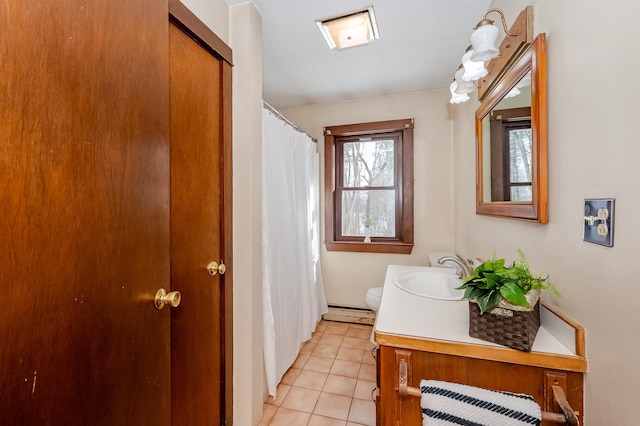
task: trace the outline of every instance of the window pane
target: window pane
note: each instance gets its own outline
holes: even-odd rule
[[[368,187],[394,186],[394,140],[375,140],[371,141],[349,142],[343,144],[344,171],[343,182],[344,187]]]
[[[532,186],[511,186],[511,201],[532,201]]]
[[[396,190],[351,190],[342,192],[342,236],[365,236],[365,218],[371,219],[370,235],[380,237],[395,237],[395,206]]]
[[[531,182],[532,178],[531,161],[532,150],[531,135],[531,128],[526,129],[517,129],[509,131],[509,142],[511,182]]]

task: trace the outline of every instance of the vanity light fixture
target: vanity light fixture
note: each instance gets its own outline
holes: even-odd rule
[[[521,94],[522,91],[519,89],[527,88],[525,92],[530,92],[531,80],[531,74],[529,71],[512,89],[504,96],[505,100],[507,98],[515,97]]]
[[[510,30],[508,30],[503,11],[496,8],[490,9],[485,13],[483,18],[476,26],[471,36],[471,45],[467,47],[465,53],[462,57],[462,64],[455,73],[455,86],[453,90],[457,94],[468,94],[478,88],[478,96],[480,100],[499,75],[497,71],[515,55],[519,55],[532,41],[532,6],[527,6],[518,16]],[[497,36],[500,30],[488,16],[491,12],[496,12],[500,15],[504,32],[507,37],[503,41],[499,49],[496,45]],[[497,57],[495,65],[492,61],[487,68],[485,63]],[[519,87],[509,94],[516,97]],[[463,102],[467,100],[459,100]]]
[[[459,94],[454,91],[457,87],[457,82],[453,81],[450,86],[451,97],[449,103],[453,104],[457,104],[467,102],[470,98],[467,93]]]
[[[463,77],[465,71],[464,66],[460,65],[454,76],[457,87],[455,89],[456,94],[466,94],[470,93],[474,91],[476,87],[472,81],[466,80]]]
[[[467,81],[472,81],[477,80],[487,75],[488,71],[485,66],[483,61],[472,61],[471,57],[475,51],[474,51],[472,46],[469,46],[466,51],[462,58],[462,65],[465,71],[462,78]]]
[[[341,49],[366,44],[376,39],[379,39],[379,33],[373,8],[372,6],[364,10],[350,13],[346,15],[316,22],[325,40],[331,49]]]
[[[503,99],[511,98],[520,95],[521,92],[518,87],[513,87],[504,97]]]
[[[508,31],[504,15],[500,9],[495,8],[487,11],[482,19],[477,25],[471,36],[471,41],[474,52],[469,58],[473,61],[487,61],[499,56],[499,51],[496,42],[499,31],[498,27],[493,24],[495,23],[486,17],[492,12],[498,12],[501,16],[503,28],[507,36],[514,36],[517,34],[513,34]]]

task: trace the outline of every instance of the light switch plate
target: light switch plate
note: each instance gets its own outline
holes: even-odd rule
[[[584,204],[583,237],[584,241],[606,246],[613,247],[614,217],[614,203],[615,199],[611,198],[603,199],[585,199]]]

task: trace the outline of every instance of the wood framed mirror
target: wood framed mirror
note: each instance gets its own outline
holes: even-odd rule
[[[543,223],[548,223],[547,129],[546,37],[542,32],[522,53],[507,64],[498,80],[487,93],[476,113],[476,158],[477,162],[476,205],[476,214],[511,218]]]

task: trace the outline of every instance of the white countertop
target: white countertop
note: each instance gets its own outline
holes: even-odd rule
[[[394,279],[402,273],[429,270],[434,268],[418,266],[389,265],[386,274],[380,308],[377,315],[375,326],[375,332],[419,338],[481,345],[504,348],[504,346],[471,337],[468,333],[469,322],[468,301],[461,301],[439,300],[413,295],[397,287],[394,283]],[[532,352],[541,352],[561,355],[576,356],[573,352],[545,328],[546,308],[541,307],[541,326],[534,341]]]

